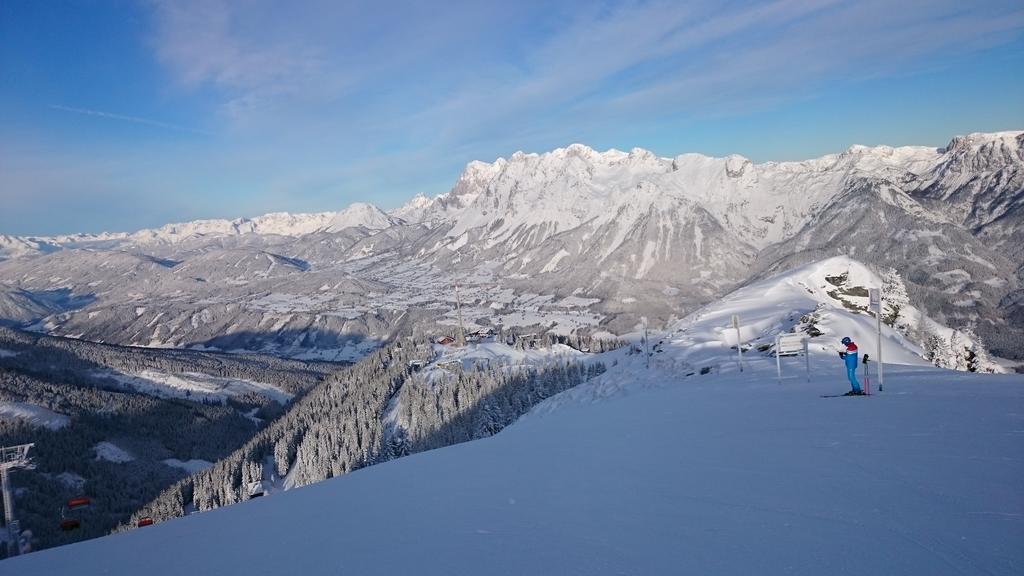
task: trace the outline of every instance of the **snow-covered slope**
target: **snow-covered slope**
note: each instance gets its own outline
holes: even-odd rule
[[[795,377],[776,384],[772,360],[752,358],[741,374],[723,360],[721,369],[702,377],[655,365],[647,370],[641,357],[618,351],[615,366],[598,379],[553,399],[495,437],[391,461],[316,485],[110,537],[43,551],[3,562],[4,569],[27,575],[74,573],[137,574],[141,563],[152,576],[187,574],[610,574],[829,574],[1012,575],[1024,568],[1024,498],[1018,487],[1024,464],[1019,457],[1021,414],[1024,410],[1024,377],[986,376],[912,366],[892,366],[883,393],[861,398],[819,398],[844,388],[837,358],[815,357],[813,383]]]
[[[57,413],[43,407],[28,403],[22,402],[0,401],[0,420],[9,420],[16,419],[23,420],[34,426],[40,426],[54,430],[64,427],[68,424],[69,418],[65,415]]]
[[[737,344],[737,332],[732,326],[732,315],[738,316],[740,325],[739,336],[748,356],[761,356],[772,351],[776,336],[781,333],[798,332],[808,337],[811,354],[835,357],[838,339],[848,336],[861,343],[872,343],[861,351],[877,357],[877,324],[874,316],[867,313],[868,303],[866,288],[879,288],[883,281],[861,263],[845,257],[835,257],[789,271],[784,274],[748,285],[678,322],[667,334],[666,359],[698,368],[730,357]],[[890,326],[883,324],[882,355],[885,362],[916,366],[928,365],[921,348]],[[909,306],[900,311],[902,316],[918,320],[920,312]]]
[[[125,389],[162,398],[187,398],[192,400],[213,403],[225,403],[227,399],[252,394],[259,394],[284,405],[292,399],[293,395],[273,385],[235,378],[224,378],[198,373],[169,373],[156,370],[143,370],[137,373],[127,373],[104,370],[97,370],[95,374],[96,378],[109,378]]]

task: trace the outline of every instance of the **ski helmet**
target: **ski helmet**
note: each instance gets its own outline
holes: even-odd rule
[[[842,344],[847,345],[851,343],[852,341],[850,337],[843,337],[841,341]]]

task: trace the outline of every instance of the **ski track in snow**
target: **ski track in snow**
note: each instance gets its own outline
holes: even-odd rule
[[[253,392],[257,392],[281,404],[287,403],[293,395],[269,384],[234,378],[222,378],[199,373],[186,373],[174,374],[151,370],[144,370],[136,374],[127,374],[105,370],[96,372],[95,376],[104,376],[112,378],[125,388],[131,387],[140,392],[161,397],[182,398],[197,400],[210,399],[223,402],[226,398],[238,396]]]
[[[200,459],[192,459],[187,461],[172,458],[160,461],[168,466],[182,469],[191,474],[204,470],[213,466],[213,463]]]

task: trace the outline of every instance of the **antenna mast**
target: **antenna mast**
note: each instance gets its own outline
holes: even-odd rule
[[[28,457],[28,451],[35,443],[31,443],[16,446],[0,448],[0,484],[2,484],[2,492],[5,524],[8,533],[7,542],[7,551],[9,557],[25,552],[22,548],[20,526],[14,514],[14,503],[9,472],[14,469],[32,469],[36,467]]]

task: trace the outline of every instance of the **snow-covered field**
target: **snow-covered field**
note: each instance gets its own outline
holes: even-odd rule
[[[213,465],[211,462],[200,459],[193,459],[186,461],[172,458],[168,459],[162,460],[163,463],[169,466],[182,469],[191,474],[197,472],[207,469]]]
[[[113,443],[108,441],[103,441],[96,444],[94,448],[97,460],[105,460],[116,463],[125,463],[135,460],[134,456],[125,450]]]
[[[846,389],[838,362],[816,359],[814,383],[795,378],[776,384],[771,360],[752,360],[743,373],[724,367],[720,373],[688,377],[657,368],[643,369],[641,357],[621,355],[620,362],[597,381],[559,397],[492,438],[404,458],[306,488],[129,533],[44,551],[10,561],[4,567],[21,574],[93,573],[134,574],[142,560],[149,574],[665,574],[1019,574],[1024,567],[1024,457],[1024,377],[959,373],[924,367],[891,367],[885,392],[868,397],[820,398],[820,394]]]
[[[62,472],[55,477],[74,492],[81,492],[86,482],[85,478],[77,474],[70,472]]]
[[[198,401],[211,400],[222,402],[228,398],[254,392],[261,394],[281,404],[287,403],[293,395],[272,385],[235,378],[224,378],[198,373],[188,373],[174,374],[151,370],[145,370],[135,374],[129,374],[106,371],[96,373],[96,375],[112,378],[125,388],[131,388],[138,392],[166,398],[187,398]]]
[[[460,363],[465,370],[475,367],[485,367],[542,366],[557,362],[579,360],[588,356],[566,345],[558,344],[548,347],[520,350],[500,342],[487,341],[478,343],[469,343],[463,348],[436,345],[435,349],[438,353],[437,359],[430,368],[446,365],[453,362]]]
[[[42,426],[54,430],[61,428],[69,423],[69,418],[65,415],[60,414],[39,406],[27,403],[21,402],[0,401],[0,419],[22,419],[27,421],[34,426]]]

